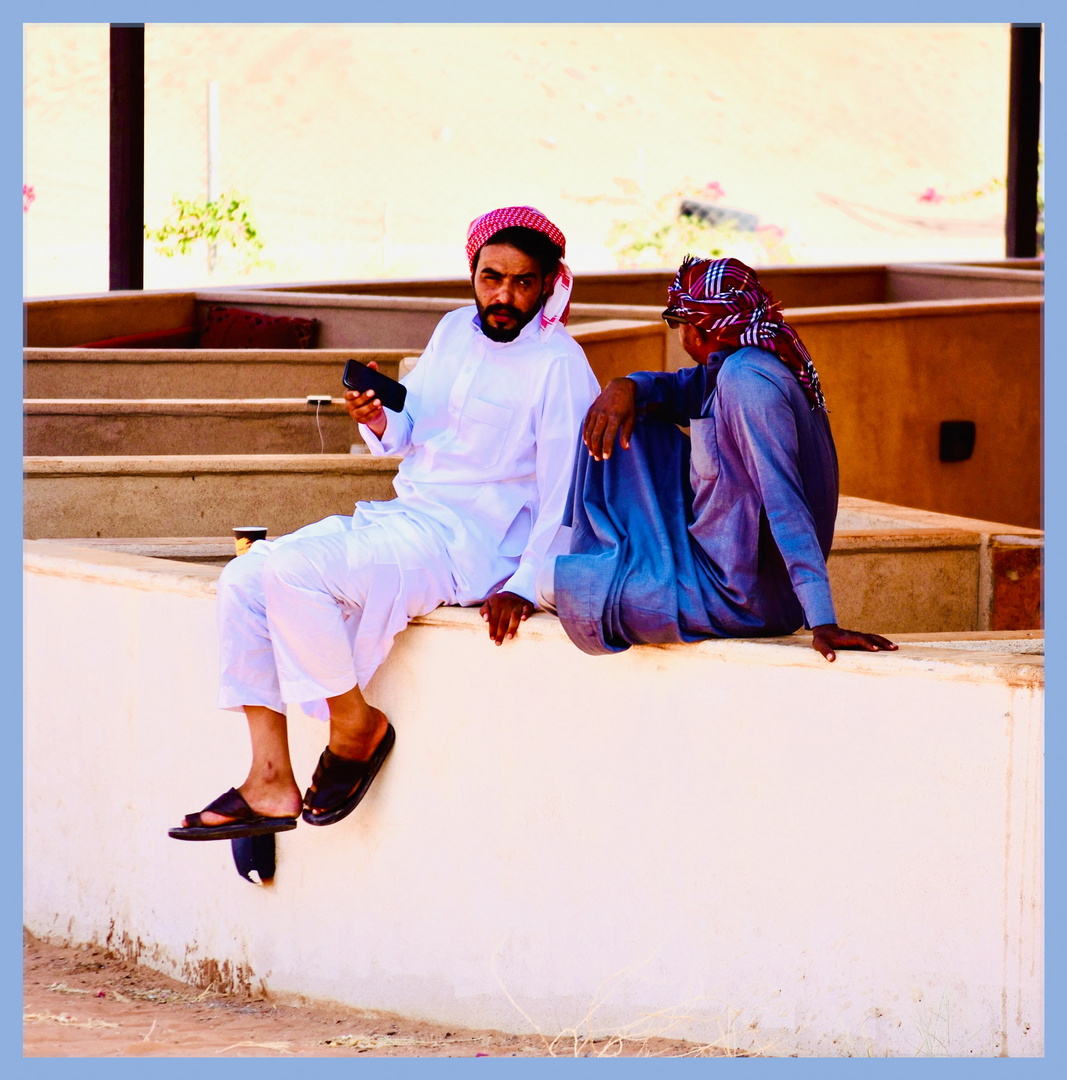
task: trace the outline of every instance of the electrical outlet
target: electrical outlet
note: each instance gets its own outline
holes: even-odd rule
[[[307,406],[313,406],[330,405],[332,402],[332,397],[329,395],[308,395],[306,399]]]

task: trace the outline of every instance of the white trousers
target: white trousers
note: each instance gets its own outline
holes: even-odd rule
[[[326,699],[365,685],[390,651],[394,639],[410,619],[455,600],[447,552],[442,541],[424,522],[405,512],[365,515],[358,507],[353,517],[332,516],[272,541],[258,541],[224,568],[219,582],[217,606],[221,665],[219,708],[234,709],[257,704],[284,713],[286,703],[298,703],[307,714],[328,720]]]

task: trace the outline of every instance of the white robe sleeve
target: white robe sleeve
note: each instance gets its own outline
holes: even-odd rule
[[[434,349],[434,342],[437,335],[436,330],[415,367],[405,376],[399,380],[407,390],[404,408],[400,413],[384,410],[387,421],[386,429],[380,439],[366,424],[359,424],[360,433],[372,454],[378,456],[386,454],[404,456],[412,449],[412,432],[415,418],[418,414],[426,364]]]
[[[572,356],[563,356],[552,367],[547,377],[536,421],[536,475],[538,503],[529,538],[516,571],[501,587],[501,591],[511,592],[536,604],[536,580],[549,548],[559,531],[571,482],[574,456],[585,415],[599,392],[599,387],[586,361]]]

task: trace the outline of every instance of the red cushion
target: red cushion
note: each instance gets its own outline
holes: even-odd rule
[[[199,348],[230,348],[305,349],[311,347],[319,320],[270,315],[242,309],[213,306],[208,309],[199,338]]]
[[[79,347],[106,349],[139,348],[153,348],[172,349],[196,347],[196,334],[192,325],[172,329],[153,331],[99,340],[84,344]]]

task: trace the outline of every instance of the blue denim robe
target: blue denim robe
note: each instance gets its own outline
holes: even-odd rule
[[[836,620],[826,568],[838,506],[838,461],[825,411],[813,410],[798,381],[782,361],[763,349],[747,347],[713,354],[707,364],[670,373],[642,372],[629,376],[637,386],[636,403],[644,415],[635,426],[629,451],[616,445],[607,461],[597,462],[579,445],[565,523],[572,526],[570,554],[557,557],[554,576],[555,606],[569,636],[584,652],[618,652],[631,644],[681,642],[710,637],[778,636]],[[674,425],[690,425],[691,440]]]

